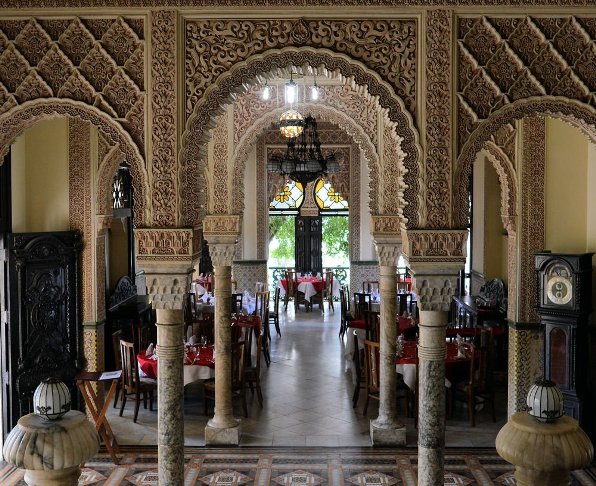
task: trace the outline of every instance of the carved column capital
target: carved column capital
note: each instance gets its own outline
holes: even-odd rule
[[[190,259],[186,264],[174,264],[170,261],[163,261],[159,262],[154,260],[143,265],[146,277],[147,287],[147,292],[151,298],[154,309],[182,310],[184,306],[186,293],[190,290],[191,278],[193,270]]]
[[[379,242],[375,241],[375,245],[377,253],[379,264],[380,267],[389,266],[397,266],[397,262],[399,257],[401,253],[401,242],[397,243]]]
[[[410,266],[414,279],[414,284],[417,296],[418,308],[423,311],[449,311],[452,298],[457,288],[457,283],[458,273],[464,266],[464,261],[460,262],[447,263],[442,261],[410,262]]]
[[[232,266],[233,261],[236,251],[236,243],[216,243],[212,244],[210,243],[209,247],[209,251],[213,266],[215,267],[226,266]]]

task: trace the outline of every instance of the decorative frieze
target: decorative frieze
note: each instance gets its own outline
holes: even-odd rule
[[[191,260],[193,253],[196,253],[196,249],[193,250],[193,229],[138,229],[134,231],[137,244],[137,259],[140,263],[153,261],[178,261],[182,262]]]
[[[211,237],[218,236],[238,237],[241,231],[241,217],[238,215],[207,215],[203,221],[203,232],[204,236],[208,241]]]
[[[468,234],[468,230],[409,230],[404,232],[404,253],[407,255],[410,262],[427,260],[434,261],[445,261],[464,262],[466,257],[466,242]]]

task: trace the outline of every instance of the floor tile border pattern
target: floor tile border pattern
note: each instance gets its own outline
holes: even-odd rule
[[[414,448],[398,450],[390,449],[329,448],[246,448],[237,449],[185,448],[185,486],[200,485],[231,485],[235,486],[252,485],[258,486],[303,484],[311,486],[319,485],[362,486],[375,484],[405,486],[416,486],[417,452]],[[123,485],[150,486],[157,485],[157,451],[155,447],[125,448],[119,465],[112,464],[108,455],[101,453],[86,464],[79,486],[110,486]],[[515,484],[512,466],[501,459],[494,449],[450,449],[446,451],[445,466],[445,485],[464,486],[507,486]],[[25,485],[22,471],[0,463],[0,483],[4,486],[18,486]],[[572,486],[596,486],[596,465],[584,470],[574,472]]]

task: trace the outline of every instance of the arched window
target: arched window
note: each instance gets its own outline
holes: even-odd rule
[[[333,188],[329,182],[319,178],[315,186],[315,197],[317,204],[321,209],[338,210],[345,210],[349,209],[347,200],[337,191]]]
[[[300,183],[289,180],[287,180],[283,187],[275,196],[273,200],[270,204],[270,210],[287,210],[298,209],[302,203],[304,198],[304,188]]]

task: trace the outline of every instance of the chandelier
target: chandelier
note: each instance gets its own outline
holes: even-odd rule
[[[327,175],[339,171],[339,164],[336,160],[334,154],[324,157],[321,151],[320,142],[315,118],[309,115],[303,119],[301,134],[288,139],[286,153],[282,155],[273,155],[268,162],[268,171],[281,174],[288,178],[300,183],[305,187],[310,182]]]

